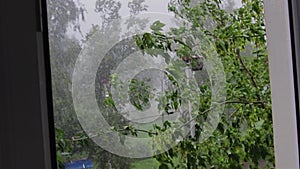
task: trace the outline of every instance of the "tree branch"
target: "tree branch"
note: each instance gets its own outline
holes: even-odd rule
[[[244,105],[249,104],[259,104],[263,105],[266,103],[262,101],[252,101],[254,102],[246,101],[226,101],[225,104],[246,104]]]
[[[255,88],[259,88],[258,87],[256,80],[255,80],[253,75],[249,69],[247,68],[240,55],[240,50],[238,47],[236,50],[236,55],[239,61],[246,72],[250,78],[252,83]]]

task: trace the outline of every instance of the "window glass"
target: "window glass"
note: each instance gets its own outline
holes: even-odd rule
[[[163,168],[222,168],[226,169],[241,168],[275,168],[270,87],[263,0],[170,0],[166,1],[144,0],[47,0],[49,37],[56,139],[56,149],[58,168],[142,169]]]

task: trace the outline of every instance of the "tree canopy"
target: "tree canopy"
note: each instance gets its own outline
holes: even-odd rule
[[[125,136],[148,137],[156,141],[159,147],[169,143],[167,139],[176,141],[176,145],[165,151],[158,152],[152,159],[158,163],[157,167],[162,169],[175,168],[185,168],[196,169],[203,168],[238,169],[248,165],[254,169],[260,166],[267,168],[274,168],[274,154],[270,84],[269,80],[268,57],[266,46],[266,34],[263,5],[263,0],[242,0],[242,7],[233,8],[234,1],[208,0],[169,0],[168,9],[180,23],[178,27],[171,28],[168,32],[163,31],[167,24],[159,19],[151,24],[149,32],[139,33],[146,27],[148,20],[139,20],[138,15],[147,11],[148,7],[143,0],[133,0],[127,4],[131,16],[127,23],[128,30],[137,34],[131,39],[125,39],[109,50],[98,69],[96,80],[96,98],[99,106],[105,113],[103,114],[114,131],[119,132],[120,136],[118,141],[124,144]],[[57,153],[59,168],[63,168],[64,162],[75,159],[86,157],[94,159],[97,163],[97,168],[132,168],[139,160],[116,156],[97,146],[90,138],[91,136],[83,132],[76,117],[72,99],[72,75],[77,57],[88,41],[96,32],[100,32],[104,35],[114,28],[120,29],[120,23],[110,21],[120,18],[121,2],[111,0],[97,0],[95,4],[95,11],[99,14],[102,24],[93,26],[90,32],[84,36],[82,41],[69,37],[65,34],[72,26],[74,30],[81,31],[79,22],[85,19],[85,12],[84,5],[70,1],[50,0],[48,4],[49,28],[56,131]],[[151,107],[151,101],[159,92],[157,109],[163,112],[160,116],[161,123],[152,126],[142,127],[133,125],[118,113],[114,99],[112,88],[123,91],[123,83],[114,71],[118,65],[126,57],[135,51],[134,46],[138,47],[146,57],[163,57],[167,67],[167,71],[158,73],[166,85],[158,92],[153,90],[150,83],[157,83],[146,78],[146,73],[138,75],[130,81],[128,94],[130,103],[140,112]],[[205,134],[208,119],[212,118],[211,113],[217,111],[220,118],[215,130],[206,139]],[[179,124],[166,120],[177,112],[181,112],[181,128],[185,128],[189,131],[186,135],[176,132]],[[217,69],[222,69],[225,77],[222,91],[217,91],[211,88],[222,78],[214,74]],[[157,137],[172,130],[172,138]],[[220,62],[221,67],[217,64],[213,65],[211,55],[215,56]],[[120,35],[106,35],[113,39]],[[195,76],[195,81],[190,80],[189,76]],[[215,95],[219,92],[223,95]]]

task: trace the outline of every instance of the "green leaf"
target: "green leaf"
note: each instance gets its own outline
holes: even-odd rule
[[[261,120],[255,123],[255,128],[258,130],[260,130],[263,124],[264,124],[264,120]]]
[[[153,31],[157,32],[162,31],[162,28],[166,25],[158,20],[154,22],[150,27]]]

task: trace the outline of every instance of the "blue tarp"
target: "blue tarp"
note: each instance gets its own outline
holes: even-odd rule
[[[75,161],[68,163],[65,164],[65,169],[90,169],[94,166],[93,165],[91,160],[77,160],[79,161]]]

